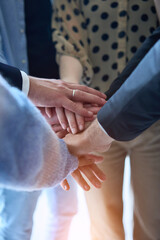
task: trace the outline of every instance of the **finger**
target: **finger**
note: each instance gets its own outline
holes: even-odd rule
[[[66,98],[66,99],[63,103],[63,107],[68,110],[70,111],[78,114],[85,117],[92,117],[93,115],[93,113],[89,111],[82,106],[79,105],[79,103],[74,102]]]
[[[59,124],[59,121],[56,114],[55,109],[56,108],[49,108],[52,113],[52,117],[50,114],[51,117],[48,117],[47,113],[46,115],[46,108],[44,107],[37,107],[41,112],[41,113],[45,118],[47,122],[51,125],[55,124]]]
[[[76,121],[79,131],[83,131],[85,126],[85,122],[84,117],[77,114],[75,114]],[[80,104],[78,105],[83,107],[83,104],[82,103],[78,103]]]
[[[68,133],[71,133],[71,130],[69,126],[67,129]]]
[[[62,188],[66,191],[68,191],[70,188],[70,186],[66,178],[65,180],[63,180],[60,184]]]
[[[79,170],[77,169],[72,173],[71,174],[71,175],[81,188],[85,191],[89,191],[90,189],[90,187],[83,177]]]
[[[88,93],[84,92],[80,90],[76,90],[74,96],[71,94],[73,94],[72,90],[70,93],[71,95],[70,95],[72,100],[75,101],[90,103],[94,103],[97,104],[101,106],[103,106],[106,102],[104,98],[99,98],[101,97]]]
[[[56,133],[57,137],[61,139],[65,137],[68,133],[67,130],[63,130],[61,131]]]
[[[72,89],[76,89],[89,93],[100,97],[106,99],[106,95],[103,93],[95,89],[82,85],[77,84],[74,84],[67,86]]]
[[[68,124],[67,121],[64,111],[65,110],[61,107],[56,107],[55,110],[56,108],[56,112],[59,122],[61,125],[63,129],[67,129]]]
[[[98,107],[98,105],[96,104],[91,104],[86,103],[85,102],[84,107],[88,108],[91,107]]]
[[[87,110],[92,112],[93,114],[97,114],[101,108],[102,107],[98,107],[90,106],[91,107],[86,107]]]
[[[95,164],[93,164],[90,166],[94,173],[101,181],[105,181],[106,180],[106,176],[104,172]]]
[[[81,116],[77,114],[75,114],[76,121],[78,126],[79,131],[83,131],[85,127],[85,121],[84,117]]]
[[[85,175],[92,185],[96,187],[97,188],[101,188],[101,181],[95,176],[93,171],[92,170],[89,166],[82,166],[84,167],[79,167],[80,171]]]
[[[84,118],[85,122],[91,122],[96,119],[96,115],[95,115],[91,118]]]
[[[50,118],[52,117],[52,108],[46,107],[45,110],[46,115]]]
[[[52,116],[50,118],[46,115],[45,117],[47,121],[50,125],[59,125],[59,121],[56,113],[55,108],[52,108]]]
[[[100,163],[105,159],[103,158],[105,157],[91,154],[86,154],[88,155],[84,155],[78,156],[79,164],[79,166],[92,165],[94,163]]]
[[[53,125],[51,126],[54,132],[56,133],[61,131],[65,131],[64,130],[61,126],[60,124],[56,125]]]
[[[39,110],[43,116],[46,116],[45,107],[37,107],[38,110],[39,108]]]
[[[71,129],[72,134],[76,134],[78,132],[78,128],[75,115],[73,112],[66,110],[65,111],[65,115],[67,119],[69,125],[70,131]]]

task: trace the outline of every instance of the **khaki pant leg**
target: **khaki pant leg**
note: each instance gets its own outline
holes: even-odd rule
[[[159,121],[132,142],[131,155],[130,153],[131,163],[131,178],[134,196],[134,240],[156,240],[160,239],[160,122]]]
[[[104,162],[100,165],[102,170],[106,173],[107,180],[103,183],[103,187],[101,189],[97,189],[93,188],[88,192],[86,194],[86,198],[90,217],[91,223],[91,232],[92,240],[124,240],[124,231],[122,221],[123,208],[122,197],[123,174],[124,172],[124,162],[126,155],[126,151],[120,146],[118,142],[114,142],[110,149],[107,153],[103,154],[105,158]]]

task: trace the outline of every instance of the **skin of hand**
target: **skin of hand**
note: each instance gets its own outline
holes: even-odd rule
[[[71,175],[73,178],[85,192],[90,190],[90,186],[89,185],[83,176],[84,175],[94,187],[99,188],[101,187],[102,183],[102,182],[106,180],[106,177],[104,173],[98,168],[97,164],[103,161],[103,157],[101,156],[90,154],[86,154],[88,155],[84,155],[78,156],[79,163],[79,167],[73,172],[72,171]],[[70,188],[68,181],[66,179],[62,181],[61,186],[64,190],[69,190]]]
[[[59,81],[52,79],[53,80],[46,79],[42,79],[31,77],[30,78],[30,89],[28,95],[28,96],[37,107],[50,107],[48,108],[57,107],[62,107],[73,112],[85,117],[89,117],[93,116],[93,113],[89,111],[82,106],[77,105],[77,102],[82,102],[94,104],[98,104],[100,106],[104,105],[106,96],[98,91],[88,87],[77,84],[65,82],[66,81],[58,80]],[[76,90],[74,97],[73,95],[73,90]]]
[[[89,185],[86,181],[81,173],[83,173],[86,177],[91,183],[91,184],[97,188],[100,188],[101,186],[101,182],[105,180],[106,178],[104,173],[100,170],[96,164],[102,162],[104,157],[91,154],[86,154],[88,155],[78,156],[79,164],[79,166],[71,175],[77,183],[78,184],[86,191],[90,190],[90,186]],[[46,119],[51,126],[54,121],[54,123],[58,123],[59,121],[55,113],[54,116],[52,119],[47,117],[45,110],[45,108],[38,108],[41,112],[41,113]],[[70,188],[68,181],[65,179],[61,184],[62,188],[65,190],[69,190]],[[67,130],[64,130],[59,133],[56,135],[60,138],[62,138],[68,133]]]
[[[71,175],[80,186],[86,191],[90,190],[90,187],[84,178],[81,173],[83,173],[92,184],[94,186],[97,188],[101,188],[101,181],[104,181],[106,178],[104,173],[100,170],[96,164],[97,162],[92,163],[88,164],[88,159],[86,158],[91,158],[93,162],[97,158],[98,161],[98,156],[89,153],[96,151],[99,152],[103,152],[109,149],[113,139],[104,132],[100,126],[97,119],[96,119],[89,125],[87,129],[80,133],[75,135],[71,134],[67,134],[64,139],[71,154],[72,154],[78,157],[79,161],[79,166]],[[61,185],[64,190],[69,190],[69,185],[66,179],[62,181]],[[82,163],[80,162],[83,161]]]
[[[92,104],[84,104],[84,107],[90,111],[94,114],[93,116],[89,118],[85,118],[79,115],[72,113],[72,112],[62,108],[52,108],[51,111],[51,117],[48,117],[48,115],[46,112],[46,108],[42,107],[37,107],[41,112],[41,113],[45,118],[47,121],[51,126],[54,132],[58,134],[63,137],[69,132],[72,132],[72,134],[76,133],[80,131],[84,130],[86,121],[87,122],[90,122],[94,120],[96,118],[96,114],[97,114],[101,107],[95,106],[90,105]],[[67,129],[67,132],[63,130]],[[79,103],[77,104],[81,104],[83,103]],[[65,134],[65,135],[63,134],[64,132]],[[65,128],[64,126],[65,124]]]
[[[73,86],[79,86],[79,84],[83,74],[83,67],[80,62],[79,60],[72,56],[62,55],[61,55],[59,60],[60,64],[60,78],[65,82],[71,84],[72,82]],[[80,131],[84,130],[86,119],[85,117],[80,114],[76,113],[74,113],[68,109],[65,109],[61,107],[56,107],[56,110],[57,116],[61,125],[63,129],[67,129],[67,128],[74,134]],[[77,104],[78,108],[85,108],[89,111],[93,112],[92,114],[97,114],[98,110],[94,113],[91,109],[87,109],[85,105],[83,105],[82,101],[78,101]],[[52,116],[51,111],[52,110],[47,108],[46,111],[47,115],[50,117]],[[103,96],[106,98],[105,94],[99,95],[99,93],[98,92],[98,96]],[[75,93],[76,97],[78,95],[77,90]],[[103,106],[101,105],[97,106],[98,107]],[[92,106],[93,108],[93,103]]]
[[[110,146],[114,139],[113,139],[106,133],[102,129],[99,124],[97,119],[95,119],[86,130],[75,135],[69,134],[66,135],[64,139],[66,143],[71,154],[76,155],[76,156],[83,155],[93,152],[103,152],[107,151],[110,147]]]
[[[85,118],[66,109],[60,108],[56,108],[57,117],[58,117],[60,124],[62,127],[62,129],[66,129],[73,134],[77,134],[76,133],[84,130],[85,128],[85,122],[90,122],[94,120],[95,118],[95,114],[96,116],[101,107],[92,105],[90,104],[84,104],[84,106],[87,110],[92,112],[94,114],[92,118]],[[80,106],[82,106],[82,103],[78,102],[80,103],[76,103]],[[66,127],[63,127],[64,126]],[[59,129],[60,131],[60,128]]]
[[[57,118],[56,109],[54,108],[52,108],[52,117],[48,117],[48,115],[46,113],[45,107],[37,107],[40,111],[43,116],[44,116],[46,120],[49,124],[49,125],[53,126],[51,125],[55,126],[53,125],[57,126],[60,126],[58,116]],[[59,128],[62,129],[62,128],[63,127]]]

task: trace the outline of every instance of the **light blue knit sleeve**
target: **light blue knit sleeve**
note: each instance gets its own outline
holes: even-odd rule
[[[78,167],[78,159],[69,153],[66,145],[63,140],[58,139],[57,137],[41,114],[22,92],[15,88],[11,87],[0,77],[0,187],[23,190],[29,190],[29,191],[46,187],[50,187],[54,186],[64,179],[71,172]]]

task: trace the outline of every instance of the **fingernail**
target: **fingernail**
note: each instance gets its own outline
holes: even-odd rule
[[[70,128],[68,127],[67,126],[67,131],[70,132]]]
[[[68,186],[66,184],[64,187],[65,190],[68,190]]]
[[[81,132],[84,128],[84,126],[83,125],[79,125],[79,129]]]
[[[107,96],[106,95],[106,94],[102,93],[104,99],[105,97],[105,100]]]
[[[101,99],[101,101],[104,105],[106,102],[106,100],[105,99]]]
[[[91,188],[87,185],[84,186],[85,191],[91,190],[89,189]]]
[[[71,129],[73,134],[76,134],[77,133],[77,129],[75,128],[73,128]]]
[[[66,124],[62,123],[62,128],[65,130],[67,128]]]

